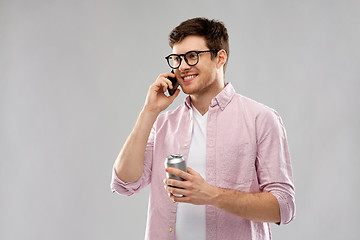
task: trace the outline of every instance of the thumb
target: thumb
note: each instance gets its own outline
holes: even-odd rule
[[[180,89],[177,89],[173,95],[168,97],[172,100],[170,101],[174,101],[177,96],[179,95],[180,91]]]

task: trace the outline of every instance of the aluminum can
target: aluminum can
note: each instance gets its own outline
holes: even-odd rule
[[[183,154],[173,154],[171,155],[166,157],[165,164],[165,168],[172,167],[177,168],[185,172],[187,172],[186,168],[186,164],[185,160],[182,155]],[[171,179],[175,179],[180,181],[184,181],[184,179],[175,175],[167,173],[166,172],[167,178]]]

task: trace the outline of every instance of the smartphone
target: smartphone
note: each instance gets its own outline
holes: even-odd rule
[[[168,86],[168,92],[171,97],[175,92],[177,89],[179,85],[178,81],[177,80],[175,76],[175,78],[169,77],[167,78],[172,82],[173,88],[174,89],[170,89]],[[171,72],[174,73],[173,69]]]

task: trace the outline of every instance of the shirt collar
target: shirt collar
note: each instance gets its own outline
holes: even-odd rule
[[[211,107],[219,106],[222,109],[220,110],[224,110],[228,104],[229,104],[235,93],[235,89],[233,87],[231,83],[226,83],[225,86],[225,88],[216,96],[212,99],[210,106]],[[190,96],[187,96],[185,100],[185,105],[190,109],[192,105]]]

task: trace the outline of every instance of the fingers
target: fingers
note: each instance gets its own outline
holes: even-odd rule
[[[186,190],[175,188],[169,187],[168,185],[167,189],[169,198],[175,203],[176,202],[192,203],[191,202],[191,197],[186,195],[190,194],[190,192]]]
[[[187,172],[192,175],[193,175],[198,173],[192,169],[193,168],[187,167]]]
[[[172,174],[182,178],[185,180],[189,180],[191,179],[191,175],[190,174],[183,171],[179,169],[171,167],[167,167],[169,168],[166,168],[166,172],[169,172],[167,173]]]
[[[169,197],[174,203],[179,202],[183,202],[188,203],[190,202],[190,198],[183,195],[179,195],[175,194],[175,195],[171,193],[169,193]]]
[[[163,93],[166,92],[167,88],[169,85],[169,83],[166,78],[158,78],[153,84],[152,86],[154,91]],[[170,83],[171,85],[171,80]]]
[[[172,96],[168,96],[165,92],[166,92],[168,87],[172,87],[171,81],[166,77],[170,76],[174,76],[175,78],[175,74],[168,72],[170,73],[166,73],[160,74],[156,80],[149,88],[144,107],[152,112],[156,112],[159,113],[167,108],[174,100],[179,94],[179,88]]]
[[[178,196],[184,196],[186,195],[188,191],[186,189],[174,187],[174,186],[165,185],[164,188],[165,186],[166,191],[167,191],[172,194]]]
[[[170,72],[168,73],[164,73],[159,75],[155,83],[155,85],[161,86],[163,92],[166,92],[167,88],[173,89],[173,85],[171,81],[167,78],[170,77],[175,77],[175,74],[174,74]]]
[[[165,81],[161,81],[160,84],[162,88],[162,92],[166,92],[167,89],[169,85],[169,83],[165,78]]]
[[[187,195],[190,192],[185,189],[178,188],[173,186],[165,185],[165,189],[168,193],[169,198],[175,203],[176,202],[189,202],[189,197],[188,199]]]
[[[177,188],[181,189],[188,188],[188,186],[187,182],[183,181],[181,181],[174,179],[165,179],[164,181],[165,187],[169,186],[170,187]]]
[[[191,168],[187,166],[187,172],[184,172],[178,169],[169,167],[165,169],[169,173],[175,175],[184,179],[184,181],[178,181],[180,180],[166,178],[164,181],[165,189],[168,193],[170,199],[175,202],[180,202],[189,203],[197,205],[204,205],[209,203],[212,197],[212,196],[216,195],[216,191],[214,191],[214,187],[208,184],[201,175]]]

